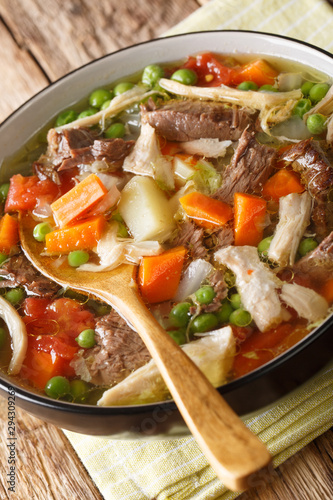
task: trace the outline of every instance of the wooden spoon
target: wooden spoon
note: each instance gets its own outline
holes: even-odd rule
[[[263,471],[271,462],[270,454],[264,445],[243,423],[199,369],[165,331],[145,306],[138,292],[135,277],[135,266],[123,265],[112,271],[104,272],[81,272],[66,265],[56,267],[52,258],[40,255],[43,246],[33,238],[33,228],[36,223],[29,215],[20,215],[20,235],[23,251],[34,266],[44,275],[63,286],[93,294],[113,306],[122,316],[128,320],[144,341],[186,423],[217,475],[228,488],[237,491],[253,486],[258,471],[268,476],[268,471]]]

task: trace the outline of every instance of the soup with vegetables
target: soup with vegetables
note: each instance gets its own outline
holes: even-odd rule
[[[216,386],[245,375],[293,346],[329,316],[333,301],[333,199],[332,194],[333,88],[329,80],[304,67],[294,70],[284,61],[268,61],[259,56],[249,60],[204,52],[167,65],[150,64],[139,75],[95,90],[76,108],[63,110],[49,128],[42,154],[32,162],[30,175],[15,174],[0,186],[2,214],[0,221],[0,316],[1,367],[19,383],[52,398],[88,404],[115,405],[161,401],[170,395],[142,340],[114,310],[97,299],[61,287],[36,271],[21,251],[18,232],[18,212],[30,214],[34,222],[31,229],[43,255],[49,255],[51,266],[76,268],[76,272],[112,270],[124,262],[137,265],[137,285],[144,302],[163,327]]]

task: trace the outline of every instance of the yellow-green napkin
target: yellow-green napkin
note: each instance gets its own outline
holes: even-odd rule
[[[204,500],[208,499],[229,500],[239,495],[229,491],[220,482],[192,437],[174,440],[148,441],[123,441],[80,435],[65,430],[66,434],[90,475],[106,500]],[[333,10],[325,0],[212,0],[165,35],[216,29],[238,29],[269,32],[288,36],[308,42],[333,52]],[[330,428],[333,423],[333,362],[315,377],[280,401],[245,420],[246,425],[266,444],[274,458],[273,462],[276,467],[318,436]]]

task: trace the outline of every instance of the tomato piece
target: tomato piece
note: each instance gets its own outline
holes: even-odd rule
[[[30,347],[39,351],[48,353],[54,356],[58,356],[68,361],[71,361],[79,349],[79,345],[71,345],[74,340],[70,337],[64,335],[60,338],[56,336],[50,335],[43,335],[39,336],[29,337],[29,345]]]
[[[59,188],[54,182],[49,179],[41,180],[36,176],[23,177],[21,174],[16,174],[11,177],[9,190],[5,206],[5,211],[10,212],[22,210],[31,210],[35,208],[35,206],[40,206],[40,204],[51,203],[59,194]]]
[[[80,332],[86,329],[94,329],[95,323],[94,316],[90,311],[86,310],[75,300],[67,298],[61,298],[53,301],[47,308],[47,318],[55,320],[58,324],[59,330],[58,336],[66,335],[74,339],[78,336]]]
[[[206,86],[211,87],[220,86],[221,84],[228,85],[232,85],[237,73],[237,68],[225,65],[221,62],[210,52],[206,52],[198,55],[195,57],[189,57],[187,61],[182,67],[191,69],[197,73],[198,77],[197,86]]]
[[[28,380],[32,385],[39,389],[43,390],[49,379],[58,375],[65,375],[66,371],[65,366],[68,362],[61,357],[47,352],[41,352],[34,348],[28,345],[27,354],[21,369],[20,374],[21,377]]]

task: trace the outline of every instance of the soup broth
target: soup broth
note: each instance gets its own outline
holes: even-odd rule
[[[23,385],[53,398],[79,403],[115,405],[155,402],[170,396],[142,340],[114,310],[97,299],[66,290],[36,272],[19,247],[17,212],[31,214],[33,235],[54,266],[77,268],[77,272],[111,270],[123,263],[136,264],[138,290],[151,313],[217,387],[247,374],[295,345],[330,315],[333,301],[333,243],[332,88],[329,79],[309,68],[279,59],[203,52],[174,63],[149,65],[139,73],[97,89],[70,109],[64,109],[14,157],[2,165],[0,238],[1,312],[1,367]],[[10,179],[3,177],[10,170]]]

